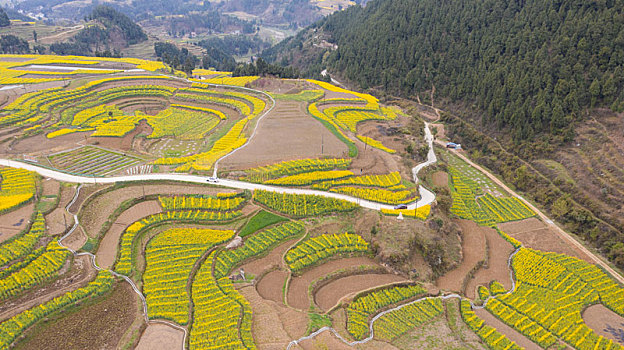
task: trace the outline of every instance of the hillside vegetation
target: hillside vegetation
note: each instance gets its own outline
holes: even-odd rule
[[[586,107],[607,106],[617,110],[624,110],[623,70],[624,56],[624,25],[621,14],[624,4],[621,0],[599,1],[566,0],[562,1],[513,1],[503,2],[492,0],[446,1],[421,0],[387,0],[370,2],[365,8],[357,6],[336,13],[317,23],[309,32],[286,41],[264,54],[270,60],[297,64],[317,72],[326,66],[333,72],[365,88],[374,87],[408,96],[419,94],[421,99],[429,101],[429,92],[435,85],[435,95],[455,101],[472,102],[484,113],[482,121],[510,131],[515,141],[532,140],[544,133],[558,136],[558,140],[571,140],[574,134],[570,123],[581,118]],[[319,53],[318,43],[311,49],[305,43],[324,36],[328,43],[338,45],[335,50],[329,45]],[[298,59],[307,53],[312,57]]]

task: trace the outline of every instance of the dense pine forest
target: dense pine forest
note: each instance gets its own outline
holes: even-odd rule
[[[329,34],[328,42],[337,44],[337,49],[325,56],[322,65],[364,88],[377,87],[407,96],[419,93],[426,99],[424,92],[435,86],[436,96],[456,101],[473,101],[483,112],[483,122],[495,122],[499,128],[509,128],[515,141],[532,140],[541,134],[560,135],[559,140],[570,140],[573,136],[572,121],[582,118],[585,107],[606,106],[619,111],[624,110],[624,70],[624,0],[595,1],[568,0],[564,1],[520,1],[471,0],[455,1],[413,0],[372,1],[364,8],[356,6],[328,17],[313,27],[314,35]],[[274,48],[264,56],[288,64],[302,47],[303,34]],[[318,59],[307,63],[307,68],[318,68],[320,63]]]

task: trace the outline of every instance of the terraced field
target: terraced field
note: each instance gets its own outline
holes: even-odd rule
[[[0,215],[24,228],[0,243],[0,349],[53,342],[56,335],[71,344],[105,344],[111,348],[254,349],[371,348],[432,349],[624,349],[624,289],[618,282],[624,279],[586,250],[586,260],[538,249],[515,238],[549,224],[543,213],[456,151],[436,150],[441,164],[415,182],[412,156],[359,133],[364,123],[406,123],[414,120],[397,107],[383,106],[375,97],[318,81],[233,76],[202,72],[220,87],[148,72],[162,68],[162,63],[121,59],[117,63],[146,68],[144,72],[118,72],[106,78],[84,71],[66,87],[35,86],[44,83],[16,73],[23,64],[63,64],[102,65],[110,60],[13,56],[0,67],[1,82],[14,81],[33,85],[30,92],[12,98],[0,112],[0,144],[1,164],[16,165],[25,155],[32,168],[56,180],[83,181],[82,185],[58,182],[23,169],[0,167]],[[233,161],[221,169],[217,164],[241,150],[271,141],[270,127],[257,134],[266,114],[271,126],[277,120],[305,120],[327,132],[324,136],[345,144],[341,152],[294,157],[292,152],[279,152],[246,168]],[[447,187],[451,198],[427,197],[427,188]],[[293,136],[280,129],[281,146],[313,129],[306,129]],[[405,130],[405,142],[430,146]],[[37,163],[54,167],[58,172],[36,167]],[[92,264],[104,258],[103,271]],[[287,102],[274,110],[274,99]],[[110,175],[137,175],[120,180]],[[80,322],[88,314],[89,328]],[[581,249],[566,239],[559,242]],[[85,180],[67,174],[89,175]],[[502,228],[514,228],[510,236]],[[21,215],[23,207],[33,213]]]
[[[74,174],[104,176],[122,172],[125,169],[137,166],[145,161],[137,157],[132,156],[93,146],[84,146],[76,149],[55,154],[49,155],[48,158],[53,167]]]

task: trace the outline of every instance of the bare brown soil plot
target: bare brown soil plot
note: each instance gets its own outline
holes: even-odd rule
[[[81,227],[77,227],[72,233],[72,234],[67,237],[63,240],[63,245],[75,251],[77,251],[82,248],[87,241],[88,238]]]
[[[280,303],[282,302],[283,298],[282,292],[284,284],[289,274],[285,271],[280,270],[276,270],[266,274],[256,285],[257,292],[262,298],[274,301]]]
[[[511,223],[501,224],[499,227],[504,231],[520,241],[526,247],[539,250],[559,253],[579,258],[588,262],[593,263],[593,261],[583,252],[579,249],[567,243],[551,228],[547,226],[536,218],[531,218]]]
[[[210,187],[185,184],[151,184],[143,186],[137,185],[133,185],[124,187],[101,194],[93,194],[97,197],[81,208],[80,217],[80,221],[87,233],[91,237],[95,237],[104,223],[117,207],[127,200],[135,198],[141,198],[143,194],[147,195],[156,194],[173,194],[177,195],[194,194],[198,194],[215,195],[220,192],[230,192],[232,190],[211,188]]]
[[[48,234],[53,235],[58,235],[65,232],[74,225],[74,221],[73,216],[68,213],[67,212],[64,207],[58,207],[49,214],[45,216],[46,222],[47,227],[48,225]]]
[[[248,262],[241,266],[245,271],[251,273],[255,275],[259,275],[268,270],[274,267],[283,265],[282,257],[286,251],[298,241],[298,237],[285,242],[272,249],[267,256]]]
[[[60,184],[61,183],[56,180],[48,178],[47,178],[42,181],[42,196],[58,195],[60,190]]]
[[[104,295],[77,309],[62,313],[54,319],[40,324],[27,333],[25,341],[18,343],[17,349],[57,349],[61,350],[76,349],[113,349],[117,348],[119,341],[126,330],[134,321],[137,311],[137,296],[126,282],[117,282],[110,293]]]
[[[444,187],[448,186],[448,173],[441,171],[436,171],[432,176],[433,184],[436,186]]]
[[[391,274],[364,274],[360,275],[353,275],[338,279],[329,283],[318,290],[313,297],[316,303],[322,310],[326,311],[333,307],[342,299],[348,296],[352,297],[357,293],[374,287],[393,283],[406,281],[406,279],[400,276]]]
[[[137,127],[126,135],[122,137],[93,137],[89,138],[89,143],[98,145],[105,148],[116,149],[116,150],[127,151],[131,150],[134,138],[139,134],[150,134],[153,130],[145,121],[141,121]]]
[[[395,339],[392,343],[400,349],[469,349],[461,341],[456,338],[454,333],[447,323],[446,319],[443,315],[437,317],[433,320],[420,326],[418,326]]]
[[[3,143],[0,149],[0,153],[13,154],[23,154],[38,155],[55,153],[78,146],[80,142],[84,142],[86,137],[92,132],[77,132],[56,137],[52,139],[48,139],[45,134],[41,134],[20,140],[12,144],[10,149],[8,149],[10,143]]]
[[[484,260],[486,252],[485,249],[486,242],[485,237],[485,228],[479,226],[474,222],[467,220],[457,220],[456,222],[460,227],[462,231],[462,254],[463,258],[461,263],[458,267],[439,278],[436,284],[440,289],[457,292],[461,292],[462,282],[469,272],[476,266],[479,261]]]
[[[101,185],[87,184],[83,184],[78,195],[78,197],[69,208],[69,211],[73,214],[77,214],[80,209],[87,198],[97,191],[108,187],[112,185]],[[71,199],[75,196],[75,192],[73,192]],[[63,202],[64,194],[62,196],[61,202]]]
[[[406,152],[406,148],[410,141],[417,141],[414,139],[412,140],[413,137],[409,137],[401,132],[402,128],[409,124],[408,118],[400,115],[397,119],[389,121],[390,120],[381,121],[373,120],[361,122],[357,126],[358,133],[364,136],[370,137],[383,143],[383,145],[400,153]]]
[[[513,235],[520,233],[544,228],[545,226],[543,222],[536,218],[527,218],[527,219],[498,224],[498,227],[504,232],[508,234]]]
[[[297,339],[304,335],[307,327],[308,319],[307,314],[287,307],[282,304],[269,300],[263,299],[253,286],[245,286],[238,290],[250,304],[253,310],[252,323],[252,332],[254,337],[254,341],[259,349],[285,349],[288,343],[293,339]]]
[[[180,349],[183,347],[184,337],[184,333],[183,331],[161,323],[150,323],[143,333],[135,350],[163,350]]]
[[[486,239],[488,246],[488,259],[487,268],[482,268],[477,271],[474,276],[467,285],[466,294],[469,298],[476,299],[476,289],[478,285],[483,285],[488,286],[491,281],[496,280],[502,283],[505,288],[509,290],[511,286],[510,270],[508,266],[508,261],[509,257],[514,250],[513,246],[499,235],[494,229],[484,229]]]
[[[314,158],[326,156],[341,157],[347,153],[347,146],[339,140],[325,128],[322,124],[307,113],[305,103],[294,101],[277,101],[274,109],[261,120],[257,126],[256,133],[247,146],[226,158],[220,164],[225,169],[242,169],[266,165],[282,161],[296,159]]]
[[[307,310],[310,305],[310,301],[308,297],[308,287],[314,280],[327,275],[335,271],[346,268],[365,265],[370,266],[378,266],[380,265],[373,260],[365,257],[355,257],[351,258],[348,258],[333,260],[304,272],[301,276],[295,277],[291,279],[287,293],[287,303],[291,306],[301,310]]]
[[[354,349],[347,345],[339,339],[332,333],[326,331],[320,334],[314,338],[303,341],[300,343],[293,349],[300,349],[309,350],[324,349],[341,350]],[[390,347],[391,349],[394,347]]]
[[[52,282],[41,287],[35,288],[20,297],[3,302],[0,306],[0,319],[6,319],[35,306],[46,302],[69,291],[85,286],[95,275],[95,271],[92,267],[90,260],[87,256],[81,256],[74,259],[71,270]]]
[[[0,215],[0,243],[1,243],[14,236],[20,233],[24,229],[26,228],[29,223],[31,216],[33,213],[35,205],[34,203],[30,203],[18,209],[8,213]]]
[[[495,328],[501,333],[505,335],[509,339],[513,341],[518,345],[528,350],[538,350],[543,349],[520,333],[514,329],[508,326],[501,321],[486,310],[484,309],[476,309],[475,313],[488,325]]]
[[[98,264],[104,268],[110,268],[116,259],[119,241],[124,230],[132,223],[139,220],[144,217],[161,212],[162,209],[157,201],[147,201],[136,204],[125,211],[118,217],[102,240],[100,244],[96,255]]]
[[[622,345],[624,345],[624,337],[622,337],[624,330],[624,317],[621,316],[615,313],[601,304],[596,304],[585,309],[582,314],[583,319],[587,325],[598,334],[617,342]]]

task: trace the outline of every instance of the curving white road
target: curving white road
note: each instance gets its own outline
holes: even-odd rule
[[[110,177],[92,177],[73,175],[50,169],[33,164],[9,159],[0,159],[0,165],[23,169],[36,172],[42,176],[51,178],[60,181],[72,183],[95,184],[110,184],[120,182],[145,181],[150,181],[165,180],[204,184],[208,183],[208,177],[185,174],[158,173],[129,175]],[[342,194],[301,188],[295,188],[272,186],[241,181],[225,179],[219,179],[215,185],[231,188],[246,190],[263,190],[280,193],[314,195],[345,200],[357,204],[362,207],[374,210],[389,209],[393,209],[393,206],[374,202],[353,197]],[[408,209],[413,209],[433,203],[435,196],[432,192],[420,185],[421,197],[419,200],[408,205]]]

